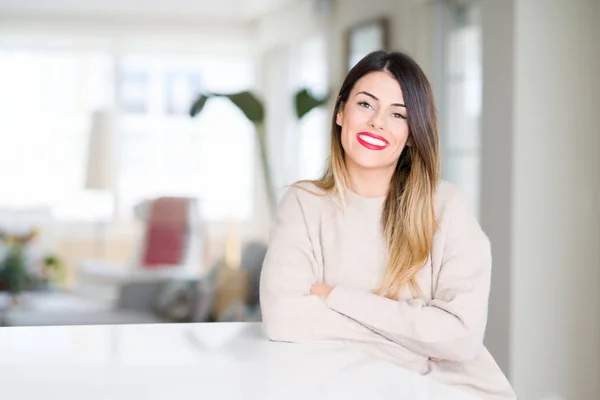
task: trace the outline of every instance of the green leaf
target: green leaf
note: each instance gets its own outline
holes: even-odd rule
[[[224,95],[228,98],[242,111],[249,120],[256,124],[263,123],[265,115],[264,109],[263,105],[258,98],[248,91],[237,93]]]
[[[230,94],[212,93],[202,94],[194,103],[190,111],[190,116],[194,117],[200,113],[205,105],[208,99],[212,97],[226,97],[240,109],[249,120],[255,124],[259,124],[264,122],[265,113],[263,105],[260,100],[249,91],[245,91],[243,92]]]
[[[193,104],[190,110],[190,117],[194,117],[201,112],[208,99],[207,95],[201,94],[198,98]]]
[[[295,96],[296,116],[300,119],[314,108],[319,107],[327,103],[329,98],[329,94],[320,99],[315,97],[305,88],[298,92]]]

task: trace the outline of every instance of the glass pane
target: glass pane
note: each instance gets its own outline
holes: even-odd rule
[[[301,137],[300,142],[300,173],[301,179],[316,179],[322,176],[328,156],[329,133],[326,129],[330,116],[327,109],[321,108],[314,110],[303,118],[300,124],[300,133]]]
[[[146,107],[144,113],[138,115],[133,108],[122,120],[121,127],[123,131],[121,149],[120,184],[120,211],[125,218],[133,217],[133,207],[142,200],[158,196],[189,196],[201,199],[201,211],[205,219],[211,221],[232,218],[245,219],[251,217],[253,204],[254,146],[254,127],[237,107],[226,98],[210,98],[201,113],[194,118],[188,116],[189,109],[199,92],[235,93],[251,88],[253,81],[252,64],[241,58],[214,58],[179,56],[160,57],[143,55],[126,55],[123,63],[134,69],[148,72]]]
[[[255,157],[255,129],[251,122],[247,120],[240,110],[225,98],[215,98],[206,104],[206,108],[198,122],[196,133],[198,137],[199,168],[200,172],[197,182],[191,182],[198,192],[202,200],[203,208],[206,218],[213,219],[227,219],[231,218],[244,219],[248,218],[251,214],[253,202],[253,181]]]
[[[446,104],[447,118],[446,145],[448,150],[471,150],[479,148],[480,138],[480,126],[479,128],[480,116],[478,113],[468,113],[466,105],[469,100],[469,91],[473,91],[465,80],[448,84],[447,89],[447,99]]]
[[[478,2],[461,5],[451,2],[445,2],[450,22],[444,36],[446,40],[444,47],[446,52],[445,79],[441,136],[443,155],[443,174],[446,179],[456,183],[467,193],[473,207],[477,211],[479,204],[479,150],[481,134],[480,127],[482,84],[481,31]]]
[[[329,152],[329,122],[330,118],[329,111],[325,105],[312,110],[297,123],[297,131],[293,133],[298,135],[296,148],[288,150],[299,152],[298,156],[297,179],[317,179],[322,175]],[[299,77],[298,88],[308,88],[314,96],[320,97],[325,95],[328,89],[327,62],[327,56],[325,39],[319,36],[308,41],[302,46],[298,57]]]
[[[480,160],[478,155],[467,155],[463,156],[448,157],[446,168],[444,172],[444,178],[456,184],[465,192],[474,211],[478,215],[480,189]]]
[[[72,220],[111,218],[113,193],[85,191],[85,181],[89,152],[90,123],[93,110],[115,106],[115,97],[125,100],[126,106],[118,124],[119,156],[117,198],[121,217],[132,217],[133,206],[143,199],[159,195],[188,195],[203,198],[205,218],[212,220],[230,217],[248,218],[252,210],[255,142],[253,127],[238,109],[226,100],[215,99],[209,102],[201,118],[192,119],[186,113],[198,91],[201,77],[209,91],[228,93],[250,89],[254,79],[252,63],[240,57],[218,58],[125,55],[120,63],[121,74],[115,74],[116,57],[110,53],[67,50],[56,51],[0,49],[0,168],[11,173],[0,174],[0,184],[4,189],[0,195],[0,206],[49,206],[59,219]],[[122,84],[116,97],[117,80]]]

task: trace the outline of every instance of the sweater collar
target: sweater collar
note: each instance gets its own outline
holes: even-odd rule
[[[380,210],[386,200],[386,196],[380,197],[365,197],[358,194],[347,188],[345,190],[345,200],[348,206],[355,208],[375,209]]]

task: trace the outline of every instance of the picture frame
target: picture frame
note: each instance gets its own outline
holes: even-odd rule
[[[372,20],[365,21],[350,27],[346,32],[345,37],[345,71],[347,72],[361,59],[370,52],[376,50],[389,50],[389,20],[383,16]]]

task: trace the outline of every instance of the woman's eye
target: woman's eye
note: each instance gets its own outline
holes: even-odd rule
[[[398,113],[393,113],[393,117],[396,118],[406,119],[407,118],[402,115]]]
[[[359,104],[358,102],[359,106],[366,108],[372,108],[370,104],[366,102],[359,102]]]

